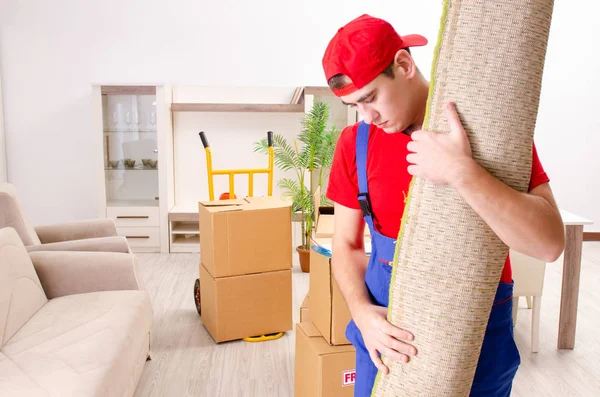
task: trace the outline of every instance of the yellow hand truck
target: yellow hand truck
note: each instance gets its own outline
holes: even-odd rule
[[[268,196],[272,196],[273,186],[274,153],[273,144],[273,131],[267,131],[268,155],[268,164],[267,168],[255,169],[225,169],[215,170],[212,166],[212,155],[210,147],[204,131],[200,131],[199,135],[206,153],[209,195],[209,201],[215,200],[214,195],[214,175],[229,175],[229,192],[220,195],[219,199],[235,199],[235,192],[234,179],[235,175],[248,174],[248,197],[252,197],[254,185],[253,180],[255,174],[267,174],[268,178]],[[283,337],[283,332],[271,334],[254,336],[243,338],[244,341],[253,342],[258,342],[277,339]],[[194,298],[197,311],[200,316],[201,312],[200,282],[196,279],[194,287]]]
[[[204,132],[202,130],[199,134],[206,153],[207,170],[208,176],[209,199],[214,201],[214,175],[229,175],[229,189],[228,198],[235,198],[234,187],[234,176],[241,174],[248,174],[248,196],[253,197],[253,178],[255,174],[268,174],[268,196],[272,196],[273,186],[274,151],[273,146],[273,131],[267,131],[268,153],[268,167],[263,169],[228,169],[214,170],[212,166],[212,157],[211,150]]]

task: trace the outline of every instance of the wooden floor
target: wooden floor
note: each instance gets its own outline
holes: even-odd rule
[[[193,284],[198,275],[199,254],[139,254],[141,265],[147,287],[153,298],[154,316],[154,332],[152,350],[153,361],[147,362],[135,395],[139,397],[185,396],[204,397],[293,397],[294,331],[287,332],[280,340],[261,343],[251,343],[239,341],[216,345],[204,328],[193,303]],[[540,351],[536,354],[530,354],[530,327],[531,311],[527,309],[523,300],[520,306],[515,336],[521,355],[522,364],[515,380],[512,396],[523,397],[542,397],[600,396],[600,294],[600,242],[585,242],[583,255],[576,348],[572,351],[556,350],[562,259],[547,267],[540,328]],[[308,275],[302,273],[296,265],[293,275],[294,323],[299,320],[299,306],[308,289]]]

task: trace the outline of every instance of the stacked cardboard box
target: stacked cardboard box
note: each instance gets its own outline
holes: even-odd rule
[[[311,259],[309,293],[301,307],[301,323],[297,324],[296,331],[295,397],[350,397],[354,395],[355,371],[355,350],[345,336],[345,329],[351,319],[350,311],[332,274],[331,257],[327,249],[331,247],[331,238],[319,238],[314,241],[321,249],[311,249]]]
[[[291,214],[290,204],[271,197],[263,197],[240,200],[223,200],[199,203],[199,220],[201,253],[200,276],[202,323],[216,342],[230,341],[247,337],[282,332],[292,329],[292,288],[291,269],[292,265]]]
[[[345,345],[350,343],[345,336],[345,329],[351,319],[350,311],[336,281],[333,276],[330,257],[311,249],[310,256],[311,263],[309,293],[311,297],[309,304],[312,321],[328,343],[332,345]],[[331,247],[331,239],[316,239],[315,242],[323,247]]]
[[[318,188],[313,196],[314,205],[316,210],[315,213],[315,220],[314,224],[315,228],[314,238],[330,238],[333,236],[334,228],[334,207],[330,206],[321,206],[320,188]],[[364,231],[364,235],[366,238],[370,238],[370,232],[368,227],[365,227]]]
[[[307,294],[307,295],[303,301],[300,308],[300,323],[305,322],[311,322],[311,319],[309,309],[309,294]]]
[[[312,322],[303,322],[296,325],[295,391],[294,397],[350,397],[354,396],[355,368],[355,350],[352,345],[332,346],[322,337]]]

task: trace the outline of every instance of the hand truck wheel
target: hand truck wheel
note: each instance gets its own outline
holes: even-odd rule
[[[196,279],[194,286],[194,299],[196,308],[199,315],[201,315],[201,303],[200,288],[200,284],[199,279]]]

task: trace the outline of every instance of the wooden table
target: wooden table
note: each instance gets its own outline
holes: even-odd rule
[[[583,235],[583,226],[593,224],[592,221],[566,211],[560,210],[564,225],[565,225],[566,241],[564,254],[560,314],[559,321],[558,340],[557,345],[558,349],[574,349],[575,340],[579,289]]]

